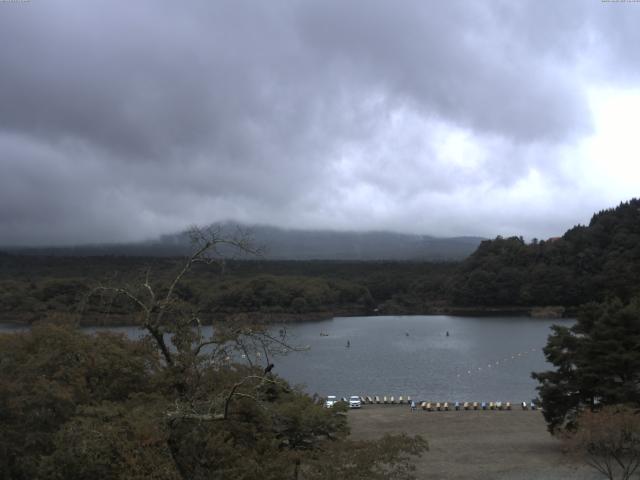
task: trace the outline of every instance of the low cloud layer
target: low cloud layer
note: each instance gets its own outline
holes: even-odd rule
[[[254,2],[232,0],[215,2],[9,2],[0,4],[0,244],[40,245],[139,240],[182,229],[188,225],[228,219],[298,228],[381,229],[437,235],[501,235],[551,236],[589,218],[591,213],[638,194],[637,135],[622,126],[640,122],[640,38],[640,4],[629,2],[532,2],[310,1]]]

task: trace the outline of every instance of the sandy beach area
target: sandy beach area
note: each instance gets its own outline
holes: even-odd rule
[[[359,410],[351,410],[348,415],[353,439],[374,439],[386,434],[406,433],[410,435],[420,434],[429,442],[429,451],[416,461],[417,478],[445,480],[461,479],[494,480],[594,480],[604,478],[593,470],[562,452],[561,443],[547,432],[541,411],[523,411],[519,408],[509,411],[465,411],[427,412],[419,409],[413,413],[408,406],[365,405]]]

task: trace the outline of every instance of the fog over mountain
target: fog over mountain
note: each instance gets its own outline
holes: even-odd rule
[[[256,226],[240,226],[241,231],[251,236],[253,245],[261,248],[263,252],[260,257],[240,255],[241,258],[262,258],[274,260],[428,260],[435,261],[458,260],[466,257],[474,251],[482,239],[478,237],[460,237],[444,238],[379,231],[375,232],[343,232],[324,230],[293,230],[261,225]],[[164,236],[154,240],[126,244],[88,245],[74,247],[42,248],[13,248],[4,250],[15,253],[65,255],[124,255],[147,256],[175,256],[187,254],[191,248],[189,233],[178,233]],[[224,235],[232,235],[238,228],[237,224],[225,223],[216,225]],[[238,252],[223,248],[221,253],[231,256],[238,256]]]

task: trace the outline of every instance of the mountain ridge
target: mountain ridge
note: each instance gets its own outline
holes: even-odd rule
[[[485,238],[472,236],[438,237],[427,235],[410,234],[379,230],[361,232],[351,231],[289,229],[266,225],[245,225],[232,222],[211,224],[210,228],[218,229],[224,235],[232,234],[235,229],[239,228],[253,238],[255,244],[264,248],[263,258],[270,260],[412,260],[439,261],[460,260],[470,255]],[[188,254],[191,246],[188,231],[162,235],[156,239],[138,242],[97,245],[84,245],[64,247],[4,247],[4,251],[11,253],[64,256],[90,256],[111,255],[134,256],[179,256]]]

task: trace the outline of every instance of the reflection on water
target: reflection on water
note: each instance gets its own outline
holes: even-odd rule
[[[324,321],[273,326],[276,332],[281,328],[286,328],[291,343],[297,346],[310,346],[308,350],[274,358],[274,372],[295,384],[304,384],[308,393],[331,394],[346,396],[351,394],[374,395],[411,395],[414,399],[459,401],[470,400],[484,401],[496,400],[518,402],[536,397],[536,382],[530,378],[531,372],[549,368],[544,359],[541,349],[545,345],[551,323],[570,325],[573,320],[543,320],[524,317],[497,317],[400,316],[396,317],[360,317],[340,318]],[[139,337],[142,332],[136,327],[115,327],[110,330],[123,332],[132,337]],[[5,331],[11,327],[0,325],[0,331]]]

